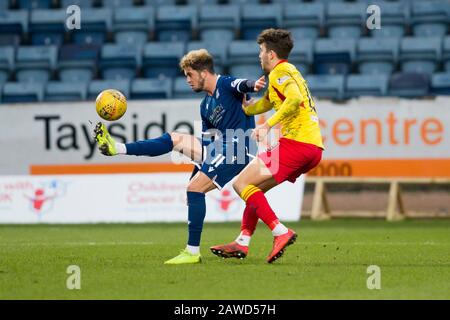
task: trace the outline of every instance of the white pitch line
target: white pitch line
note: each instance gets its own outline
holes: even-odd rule
[[[59,242],[53,243],[45,242],[47,243],[37,242],[19,242],[17,243],[0,243],[0,246],[114,246],[119,245],[117,246],[136,245],[152,245],[156,243],[152,242]]]

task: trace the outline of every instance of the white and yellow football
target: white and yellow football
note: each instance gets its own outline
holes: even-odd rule
[[[97,96],[96,101],[96,110],[99,116],[103,119],[109,121],[114,121],[120,119],[125,113],[127,109],[127,102],[125,97],[120,91],[113,89],[108,89],[103,91]]]

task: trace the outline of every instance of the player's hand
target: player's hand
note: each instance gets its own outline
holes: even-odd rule
[[[265,76],[261,76],[255,83],[254,90],[256,92],[260,91],[262,89],[266,86]]]
[[[264,124],[257,126],[252,132],[252,136],[251,134],[252,139],[256,140],[257,142],[261,142],[268,134],[268,133],[271,128],[266,122]]]
[[[252,98],[248,100],[247,101],[247,97],[245,94],[242,101],[242,110],[243,110],[245,114],[247,114],[246,109],[249,106],[255,103],[257,101],[253,98]]]

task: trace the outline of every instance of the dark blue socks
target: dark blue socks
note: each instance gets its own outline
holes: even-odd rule
[[[193,192],[187,191],[188,213],[188,228],[189,232],[188,245],[193,246],[199,246],[200,242],[203,225],[204,220],[206,213],[205,193]]]
[[[133,155],[140,156],[144,155],[149,156],[157,156],[165,154],[173,150],[173,143],[171,137],[169,133],[164,133],[163,135],[157,138],[144,140],[139,141],[125,144],[127,151],[127,155]]]

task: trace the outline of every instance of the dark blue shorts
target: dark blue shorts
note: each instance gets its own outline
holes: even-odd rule
[[[222,145],[222,148],[217,149],[213,142],[208,145],[203,147],[203,162],[200,164],[196,163],[197,168],[202,172],[209,177],[219,190],[223,188],[226,184],[239,174],[254,157],[248,153],[248,147],[242,147],[238,150],[237,145]]]

